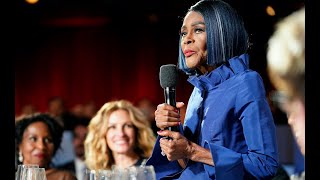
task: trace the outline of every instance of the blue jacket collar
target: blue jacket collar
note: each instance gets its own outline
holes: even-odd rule
[[[188,80],[190,83],[201,90],[210,90],[214,88],[231,77],[248,69],[249,69],[249,55],[247,54],[242,54],[242,55],[234,57],[229,60],[228,59],[228,63],[222,65],[210,72],[199,76],[195,75],[189,77]]]

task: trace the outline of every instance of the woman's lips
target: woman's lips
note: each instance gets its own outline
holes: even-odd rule
[[[37,154],[33,155],[35,156],[42,159],[46,157],[46,155],[44,154]]]
[[[195,54],[195,51],[190,50],[186,50],[185,49],[184,54],[186,57],[190,57],[191,55]]]

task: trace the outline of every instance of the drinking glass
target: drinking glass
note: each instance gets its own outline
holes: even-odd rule
[[[139,180],[137,179],[138,171],[137,169],[140,167],[138,166],[132,166],[128,168],[129,172],[129,179],[127,180]]]
[[[33,170],[34,178],[31,180],[47,180],[46,175],[45,168],[33,168]]]
[[[129,180],[130,178],[129,173],[129,169],[127,168],[121,168],[117,167],[114,165],[113,164],[112,169],[111,180]]]
[[[21,176],[24,168],[30,167],[31,168],[39,168],[39,165],[35,164],[20,164],[17,166],[17,170],[15,176],[15,180],[20,180],[22,179]]]
[[[21,180],[46,180],[45,168],[29,167],[24,167],[22,173]]]
[[[103,169],[99,169],[97,172],[96,176],[97,180],[111,180],[112,171],[110,170]]]
[[[151,165],[147,166],[141,166],[137,167],[137,174],[136,179],[139,180],[156,180],[156,176],[155,174],[154,167]]]
[[[85,174],[85,180],[96,180],[96,171],[94,170],[86,169]]]

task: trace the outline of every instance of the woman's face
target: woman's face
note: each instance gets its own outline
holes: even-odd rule
[[[52,137],[46,124],[42,122],[34,122],[27,127],[24,132],[21,144],[19,146],[19,151],[22,153],[23,157],[23,164],[37,164],[41,167],[48,167],[49,164],[53,155],[54,149],[54,145],[52,139]]]
[[[206,28],[204,20],[201,14],[198,13],[193,11],[189,11],[191,12],[188,12],[184,19],[183,24],[181,28],[181,47],[185,57],[187,67],[192,69],[197,68],[206,63],[207,57],[206,37],[206,33],[205,28]]]
[[[288,117],[288,123],[291,127],[292,131],[297,142],[303,155],[305,155],[305,108],[304,104],[301,100],[297,99],[295,99],[288,103],[288,104],[286,108],[286,112]]]
[[[122,154],[128,154],[133,152],[134,151],[135,139],[135,129],[127,111],[121,109],[115,111],[110,114],[107,133],[106,135],[107,141],[107,143],[109,147],[113,153]]]

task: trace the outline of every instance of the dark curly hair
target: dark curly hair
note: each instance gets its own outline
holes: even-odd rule
[[[22,141],[24,132],[29,125],[36,122],[42,122],[46,124],[48,127],[50,135],[51,134],[54,146],[54,150],[53,155],[54,155],[60,146],[60,144],[62,140],[63,130],[63,126],[60,125],[57,120],[48,114],[42,113],[38,113],[40,114],[35,114],[28,116],[26,116],[16,122],[15,128],[15,132],[16,152],[16,156],[18,156],[19,149],[18,148]]]

